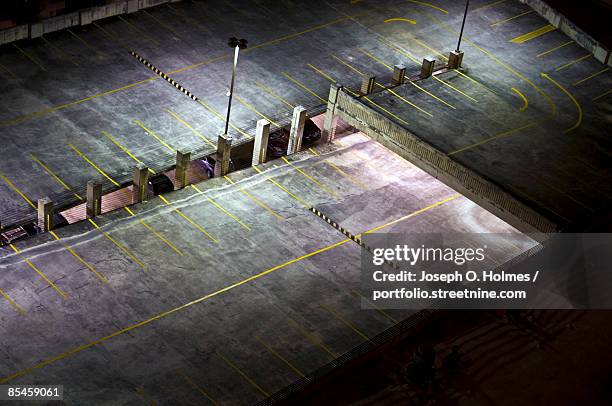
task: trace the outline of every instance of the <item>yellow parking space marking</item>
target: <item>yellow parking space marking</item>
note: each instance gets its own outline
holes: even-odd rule
[[[506,0],[499,0],[476,8],[472,11],[478,11],[492,7],[500,4],[506,2]]]
[[[165,3],[166,7],[172,10],[175,14],[180,15],[185,19],[191,23],[189,24],[191,24],[197,27],[201,30],[207,33],[211,33],[211,30],[206,27],[203,25],[197,20],[193,18],[189,17],[185,11],[178,9],[174,7],[169,3]]]
[[[127,148],[120,143],[106,131],[101,131],[101,134],[111,141],[112,143],[118,147],[137,163],[141,165],[146,165],[129,151]],[[149,172],[152,174],[156,174],[156,172],[150,168],[147,167]]]
[[[379,110],[383,111],[390,116],[403,123],[407,125],[409,125],[409,123],[403,119],[386,109],[373,101],[369,98],[363,95],[363,99],[367,101],[379,109]]]
[[[13,244],[8,244],[20,258],[33,270],[52,288],[63,298],[65,299],[69,296],[63,291],[53,282],[34,264],[28,259],[22,256],[21,251]]]
[[[149,406],[156,406],[159,404],[141,387],[140,387],[135,389],[135,390],[144,400]]]
[[[389,314],[379,307],[372,301],[365,297],[355,290],[353,289],[351,292],[354,296],[360,299],[362,299],[366,301],[380,314],[394,325],[398,323],[400,322],[391,316]]]
[[[293,371],[299,376],[301,377],[305,377],[304,373],[302,372],[287,359],[280,354],[270,346],[263,340],[258,336],[256,334],[255,338],[258,342],[272,354],[284,363]]]
[[[610,69],[611,68],[607,67],[585,78],[573,83],[572,86],[576,86],[581,84],[598,76],[604,73],[609,71]]]
[[[361,76],[365,77],[368,76],[353,66],[337,56],[332,54],[331,56],[339,62],[350,69],[356,73]]]
[[[111,33],[94,21],[92,24],[94,26],[101,30],[107,37],[120,46],[128,50],[130,49],[129,45],[125,43],[122,39]]]
[[[236,216],[227,210],[208,196],[204,195],[209,202],[219,210],[233,219],[237,222],[244,228],[250,231],[251,227],[245,223]],[[204,194],[204,192],[195,185],[193,184],[190,186],[200,194]]]
[[[589,55],[585,55],[577,59],[571,61],[558,67],[555,69],[557,72],[562,70],[573,65],[582,61],[588,59],[592,57],[592,54],[587,54]]]
[[[340,168],[335,164],[327,159],[326,159],[322,161],[322,162],[330,166],[335,170],[342,176],[346,178],[352,183],[364,190],[368,190],[367,186],[362,182],[350,175]],[[313,148],[309,148],[309,151],[315,156],[319,156],[319,155]]]
[[[325,352],[329,354],[333,359],[339,357],[339,354],[331,350],[324,344],[321,339],[317,337],[312,333],[310,332],[304,327],[292,318],[288,316],[287,317],[291,324],[295,326],[297,330],[299,330],[311,343],[320,348]]]
[[[284,156],[280,158],[285,162],[285,163],[289,165],[306,178],[319,187],[327,193],[334,197],[338,197],[337,193],[327,187],[320,182],[315,179],[310,175],[308,174],[303,170],[294,165],[293,163],[289,161]]]
[[[179,209],[174,207],[166,198],[161,195],[158,195],[162,201],[172,208],[179,215],[193,226],[199,231],[206,236],[212,241],[216,243],[220,242],[214,237],[210,234],[202,227],[189,217],[186,215],[180,210]]]
[[[168,109],[166,109],[166,113],[167,112],[174,118],[182,124],[189,129],[196,135],[213,147],[216,148],[216,144],[215,144],[204,136],[197,130],[181,118],[178,115],[178,114]]]
[[[30,159],[31,159],[43,168],[43,170],[61,185],[67,190],[73,193],[74,196],[76,197],[81,201],[85,200],[80,196],[80,195],[73,191],[71,187],[66,184],[66,183],[38,158],[32,154],[30,154]]]
[[[594,102],[612,93],[612,89],[609,90],[593,98],[591,101]]]
[[[99,54],[99,55],[106,56],[103,52],[89,44],[89,43],[82,38],[71,30],[69,27],[66,31],[75,38],[85,46],[92,51]]]
[[[513,87],[510,89],[521,98],[523,102],[523,107],[522,105],[519,109],[520,112],[524,112],[528,107],[529,104],[528,101],[527,97],[524,95],[517,89]]]
[[[153,316],[147,319],[124,328],[105,336],[69,350],[60,354],[44,360],[34,365],[21,370],[0,379],[0,384],[4,384],[32,372],[52,364],[112,339],[116,337],[136,329],[150,324],[155,321],[165,318],[181,311],[242,286],[301,261],[331,250],[352,241],[347,238],[299,257],[295,258],[246,278],[196,299],[179,306]],[[397,219],[370,229],[357,235],[369,234],[391,226],[443,205],[462,196],[456,194]]]
[[[292,109],[296,107],[296,105],[288,101],[268,87],[259,82],[255,82],[256,85],[274,97],[282,102],[290,108]]]
[[[216,353],[218,357],[220,357],[228,366],[242,377],[246,381],[258,391],[266,397],[271,395],[267,392],[245,373],[236,365],[225,356],[221,353],[217,351]]]
[[[551,53],[564,47],[574,43],[576,41],[571,40],[564,43],[553,48],[536,55],[537,58],[541,58]]]
[[[436,54],[446,60],[448,60],[448,57],[447,57],[443,54],[437,50],[431,47],[424,42],[418,39],[411,35],[410,40],[414,41],[422,47]],[[385,20],[384,23],[395,22],[407,22],[413,24],[411,23],[417,24],[411,20],[409,20],[401,18],[393,18],[391,19]]]
[[[107,285],[109,285],[109,281],[102,275],[91,265],[87,262],[79,255],[75,252],[73,248],[68,245],[61,242],[60,237],[52,230],[48,231],[56,240],[60,242],[69,253],[76,259],[96,276],[100,280]]]
[[[335,80],[331,77],[311,64],[307,64],[307,66],[311,68],[321,75],[322,76],[330,81],[335,83]]]
[[[548,24],[535,30],[520,36],[513,38],[510,42],[517,44],[521,44],[539,37],[545,34],[556,30],[556,27],[550,24]]]
[[[327,103],[327,100],[324,99],[311,90],[306,86],[301,83],[291,76],[286,72],[282,72],[283,76],[284,76],[292,82],[310,94],[319,99],[322,103]]]
[[[418,23],[414,20],[403,18],[389,18],[391,19],[384,20],[384,23],[394,22],[396,21],[400,21],[409,23],[413,25],[415,25]]]
[[[465,151],[485,144],[497,139],[504,138],[529,128],[534,127],[538,123],[529,123],[529,124],[507,131],[497,134],[491,137],[484,140],[467,146],[449,153],[446,155],[451,156]]]
[[[20,189],[16,186],[4,175],[0,173],[0,178],[2,178],[6,184],[12,188],[17,194],[29,204],[32,208],[37,209],[37,207]]]
[[[256,109],[254,107],[239,96],[235,95],[234,97],[242,104],[249,109],[254,112],[261,117],[265,119],[269,122],[275,127],[279,128],[282,126],[276,122]]]
[[[433,75],[432,78],[445,86],[446,86],[458,93],[464,96],[475,103],[478,103],[478,100],[477,100],[459,89],[447,82],[443,80],[438,78],[437,76]]]
[[[174,154],[175,150],[167,143],[152,131],[143,125],[140,121],[136,120],[134,120],[135,124],[136,124],[140,127],[148,134],[155,138],[156,140]]]
[[[145,9],[141,9],[142,12],[147,15],[152,19],[159,25],[167,30],[175,36],[185,42],[184,38],[168,25],[166,24],[158,18],[151,14],[150,12]]]
[[[142,219],[137,220],[148,230],[175,252],[180,255],[183,255],[183,252],[173,244],[166,238],[154,229]],[[132,217],[137,217],[130,208],[126,206],[124,208],[127,213]]]
[[[420,66],[421,62],[397,46],[385,39],[377,36],[377,40],[399,53],[405,56],[411,60],[416,64]]]
[[[416,82],[409,81],[410,85],[411,84],[418,89],[427,94],[436,100],[453,109],[457,108],[444,100],[428,91],[415,83]]]
[[[478,85],[486,89],[490,92],[494,94],[498,93],[496,92],[492,89],[488,87],[479,81],[476,80],[464,73],[457,69],[453,69],[454,72],[461,76]]]
[[[369,340],[369,337],[357,328],[350,322],[343,317],[337,312],[329,307],[323,304],[319,304],[320,307],[328,312],[338,320],[344,324],[357,334],[365,340]]]
[[[48,45],[52,48],[56,50],[59,54],[63,55],[64,58],[76,66],[80,66],[79,65],[72,57],[72,56],[67,53],[58,46],[53,43],[45,38],[43,34],[40,38]]]
[[[42,70],[46,72],[48,72],[48,70],[43,66],[41,62],[36,59],[31,55],[15,43],[13,43],[13,46],[22,54],[28,59],[36,65]]]
[[[409,105],[432,118],[433,116],[432,114],[413,103],[397,93],[394,90],[390,89],[384,89],[396,97],[404,102]],[[372,103],[374,103],[368,98],[364,97],[364,98]],[[382,107],[378,106],[378,107],[382,109]]]
[[[392,67],[383,61],[376,57],[370,53],[361,48],[358,48],[358,52],[359,51],[367,56],[376,62],[384,66],[388,69],[392,71],[393,69]]]
[[[448,14],[448,11],[444,9],[434,5],[430,3],[414,0],[405,0],[405,1],[423,6],[432,8],[437,10],[445,14]]]
[[[130,26],[131,28],[150,41],[154,44],[156,45],[160,45],[159,41],[158,41],[147,33],[146,31],[140,28],[126,19],[120,15],[119,14],[118,19]]]
[[[248,191],[241,187],[232,180],[226,175],[224,178],[233,185],[242,193],[246,196],[248,197],[261,207],[263,208],[280,220],[284,222],[285,219],[279,215],[273,210],[268,206],[260,200],[256,198],[250,193]]]
[[[2,295],[9,303],[13,309],[19,313],[19,314],[24,315],[26,314],[25,310],[20,306],[6,293],[1,289],[0,290],[0,295]]]
[[[98,230],[102,233],[102,235],[115,245],[144,270],[146,269],[146,265],[134,254],[127,248],[121,244],[111,237],[109,233],[102,231],[98,224],[90,218],[86,219]]]
[[[100,168],[83,153],[72,144],[68,144],[68,146],[72,149],[83,159],[88,163],[97,171],[117,187],[120,187],[120,184],[113,179],[105,172]]]
[[[509,18],[507,18],[503,20],[498,21],[489,25],[492,27],[497,26],[516,19],[521,17],[527,15],[534,13],[534,10],[530,10],[525,12],[524,12]]]
[[[295,199],[302,204],[307,208],[309,208],[313,206],[311,205],[300,198],[285,188],[273,179],[270,177],[265,178],[283,191]],[[256,166],[253,166],[253,170],[254,168],[259,174],[263,173],[263,171]]]
[[[570,98],[575,105],[577,109],[578,113],[578,117],[576,123],[571,127],[564,131],[564,133],[568,133],[574,130],[580,126],[582,122],[583,116],[583,111],[580,104],[573,95],[560,84],[553,79],[546,73],[541,73],[541,77],[542,77],[548,80],[552,83],[557,87]]]
[[[5,66],[2,64],[0,64],[0,68],[2,72],[3,71],[9,76],[7,76],[3,74],[7,79],[18,79],[18,77],[10,70]]]
[[[223,116],[216,111],[210,106],[204,102],[203,102],[201,98],[198,98],[197,102],[207,109],[209,111],[219,118],[224,122],[227,122],[226,117]],[[229,126],[244,136],[249,139],[252,139],[253,137],[247,133],[230,122]]]
[[[201,394],[209,400],[215,406],[219,404],[215,399],[210,396],[207,392],[198,385],[188,376],[182,371],[178,369],[177,373],[181,378],[197,392]]]

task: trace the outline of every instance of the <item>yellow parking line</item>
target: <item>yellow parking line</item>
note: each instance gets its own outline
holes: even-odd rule
[[[114,42],[126,49],[129,50],[130,48],[122,39],[111,33],[94,21],[92,24],[99,29],[105,34]]]
[[[498,0],[491,3],[475,8],[473,11],[479,11],[484,9],[489,8],[494,6],[505,2],[507,0]]]
[[[356,73],[361,76],[365,77],[368,76],[350,64],[346,62],[340,58],[335,55],[331,54],[332,58],[336,59],[336,60]]]
[[[351,323],[340,315],[338,313],[327,306],[320,303],[320,307],[328,312],[348,327],[365,340],[369,340],[369,337],[358,329]]]
[[[431,93],[425,89],[415,83],[416,82],[409,81],[409,83],[410,83],[418,89],[427,94],[436,100],[453,109],[456,109],[456,107],[455,107],[449,103],[437,96]]]
[[[463,77],[464,77],[474,83],[486,89],[492,93],[495,94],[497,93],[492,89],[488,87],[479,81],[476,80],[464,73],[457,69],[453,69],[454,72]]]
[[[573,83],[572,86],[576,86],[583,83],[600,75],[604,73],[609,71],[610,69],[611,68],[607,67],[585,78]]]
[[[534,10],[530,10],[525,12],[524,12],[509,18],[490,24],[491,27],[495,26],[500,25],[513,20],[529,14],[534,13]]]
[[[292,318],[287,315],[288,320],[313,344],[321,348],[332,357],[332,360],[340,356],[331,350],[324,344],[320,338],[316,337],[304,327]]]
[[[270,177],[265,178],[268,180],[279,188],[286,193],[301,203],[307,208],[309,208],[313,206],[309,204],[285,188],[273,179]],[[254,168],[259,174],[263,173],[263,171],[256,166],[253,166],[253,170]]]
[[[20,47],[15,43],[13,43],[13,45],[18,51],[44,71],[47,72],[49,71],[43,66],[41,62],[40,62]]]
[[[204,102],[200,99],[196,101],[224,122],[227,122],[226,117],[223,116],[216,111],[210,106]],[[247,133],[230,122],[229,126],[237,131],[249,139],[252,139],[253,137]]]
[[[305,377],[304,373],[302,372],[296,367],[288,360],[280,354],[265,342],[258,336],[256,334],[255,338],[258,342],[272,354],[275,356],[284,363],[293,371],[299,376],[301,377]]]
[[[344,171],[335,164],[327,159],[326,159],[322,161],[322,162],[330,166],[334,169],[341,175],[346,178],[352,183],[353,183],[360,188],[364,190],[368,189],[366,185],[362,182],[356,179],[355,178]],[[319,155],[313,148],[309,148],[309,151],[315,156],[319,156]]]
[[[83,201],[83,198],[78,194],[73,191],[71,187],[70,187],[49,168],[45,165],[42,161],[32,154],[30,154],[30,158],[35,162],[42,167],[44,171],[48,174],[67,190],[71,192],[81,201]]]
[[[522,105],[519,109],[520,112],[524,112],[528,107],[529,104],[528,101],[527,97],[524,95],[517,89],[513,87],[510,89],[521,98],[523,102],[523,107]]]
[[[32,208],[37,209],[37,207],[21,190],[10,181],[7,177],[0,173],[0,179],[1,177],[8,186],[9,186],[32,207]]]
[[[400,21],[409,23],[413,25],[415,25],[418,23],[414,20],[403,18],[392,18],[384,20],[384,23],[387,23],[396,21]]]
[[[267,392],[237,366],[222,354],[217,351],[216,353],[230,368],[236,372],[251,385],[258,391],[266,397],[271,395]]]
[[[555,69],[557,72],[573,65],[584,60],[588,59],[592,57],[592,54],[587,54],[589,55],[585,55],[577,59],[571,61],[565,64],[560,66]]]
[[[321,75],[322,76],[332,82],[335,83],[335,80],[331,77],[322,71],[311,64],[307,64],[307,66],[311,68]]]
[[[537,58],[540,58],[549,54],[555,51],[573,43],[575,42],[572,40],[571,40],[557,46],[553,48],[536,55]]]
[[[399,121],[407,125],[409,125],[409,123],[403,119],[376,103],[369,98],[363,95],[363,99],[368,101],[370,103],[394,118]]]
[[[421,62],[397,46],[393,44],[387,40],[383,38],[377,37],[378,40],[389,47],[393,49],[397,52],[407,57],[418,65],[420,66]]]
[[[216,145],[211,141],[204,136],[197,130],[178,116],[176,113],[168,109],[166,109],[167,112],[178,121],[193,132],[195,134],[210,145],[216,149]]]
[[[7,376],[0,378],[0,384],[4,384],[32,372],[52,364],[112,339],[116,337],[136,329],[150,324],[155,321],[165,318],[181,311],[242,286],[301,261],[326,252],[352,241],[347,238],[299,257],[295,258],[246,278],[203,296],[179,306],[155,315],[147,319],[116,331],[103,337],[71,349],[60,354],[43,360],[38,363]],[[416,211],[402,217],[378,226],[359,234],[358,236],[375,232],[382,229],[414,217],[460,197],[462,195],[457,194],[440,201],[429,205]]]
[[[400,322],[391,316],[386,312],[375,304],[374,302],[363,296],[360,293],[353,289],[351,292],[354,296],[358,298],[363,299],[369,303],[375,310],[388,320],[394,325]]]
[[[237,217],[212,199],[209,196],[205,195],[206,199],[218,209],[233,219],[237,222],[244,228],[250,231],[251,229],[250,227]],[[200,194],[204,194],[202,193],[204,192],[195,185],[193,184],[190,186]]]
[[[258,82],[255,82],[256,85],[261,88],[265,91],[285,104],[290,108],[292,109],[296,107],[296,105],[292,103],[291,103],[284,98],[279,95],[268,87]]]
[[[66,299],[69,296],[53,283],[38,267],[36,267],[30,260],[26,258],[21,255],[21,251],[13,244],[9,244],[16,254],[33,270],[51,287],[62,297]]]
[[[83,44],[88,48],[93,51],[103,56],[106,56],[103,52],[97,49],[91,45],[82,38],[75,33],[69,28],[66,31]]]
[[[203,389],[198,385],[188,376],[182,371],[178,369],[177,373],[181,378],[195,390],[204,396],[214,405],[218,405],[218,402],[213,398]]]
[[[282,72],[283,76],[284,76],[292,82],[309,93],[319,99],[322,103],[327,103],[327,100],[324,99],[315,93],[307,87],[295,79],[287,73],[286,72]]]
[[[106,238],[116,246],[135,262],[145,271],[146,266],[141,260],[137,258],[135,254],[134,254],[127,248],[118,242],[114,239],[106,232],[101,230],[98,224],[94,222],[91,218],[86,219],[98,230],[102,233],[105,238]]]
[[[60,242],[69,253],[83,265],[88,269],[105,284],[109,285],[109,281],[87,262],[80,256],[75,252],[73,248],[66,244]],[[48,232],[58,241],[60,241],[60,237],[52,230]]]
[[[590,101],[594,102],[606,96],[611,93],[612,93],[612,89],[609,90],[603,93],[598,96],[595,97]]]
[[[186,42],[180,34],[179,34],[169,26],[159,19],[153,15],[145,9],[142,9],[142,12],[147,15],[152,19],[158,24],[170,32],[175,36],[185,42]]]
[[[404,102],[409,105],[432,118],[434,116],[433,115],[427,111],[421,108],[415,104],[400,95],[393,90],[389,89],[385,90],[392,94],[396,97]],[[365,98],[368,100],[373,103],[369,98]]]
[[[442,8],[436,6],[430,3],[414,0],[405,0],[408,2],[435,9],[445,14],[448,14],[448,11]]]
[[[97,171],[101,174],[112,183],[116,186],[120,188],[120,184],[113,179],[105,172],[94,163],[84,154],[72,144],[68,144],[68,146],[72,149],[83,159],[88,163]]]
[[[556,27],[550,24],[548,24],[535,30],[517,37],[516,37],[509,41],[518,44],[522,44],[528,41],[532,40],[545,34],[556,30]]]
[[[118,147],[137,163],[146,166],[144,163],[135,156],[124,146],[120,143],[106,131],[101,131],[101,134],[105,136],[108,139],[115,145]],[[149,172],[154,175],[156,172],[150,168],[147,167]]]
[[[453,90],[469,99],[470,100],[476,103],[479,101],[464,92],[445,81],[440,79],[436,76],[435,75],[431,77],[437,81]]]
[[[449,153],[447,155],[451,156],[465,151],[487,143],[497,139],[509,136],[526,129],[532,127],[536,125],[536,123],[532,123],[507,131],[498,134],[484,140],[467,146]]]
[[[157,237],[175,252],[180,255],[184,255],[182,251],[173,244],[166,238],[156,231],[149,225],[141,219],[139,221],[143,226]]]
[[[358,48],[358,50],[373,60],[386,67],[390,70],[392,71],[393,69],[393,67],[392,67],[381,60],[370,53],[361,48]]]
[[[193,220],[182,212],[182,211],[177,208],[174,207],[166,198],[161,195],[158,195],[162,201],[172,208],[173,210],[193,226],[199,231],[209,238],[212,242],[218,243],[219,241],[210,234],[203,228]]]
[[[0,290],[0,295],[2,295],[9,303],[19,314],[24,315],[26,314],[25,310],[20,306],[1,289]]]
[[[277,218],[282,221],[286,220],[275,212],[263,202],[256,198],[250,193],[241,187],[232,180],[226,175],[224,178],[237,188],[237,189],[256,203],[263,208],[269,212]]]
[[[0,69],[5,72],[11,77],[6,79],[10,79],[10,78],[14,79],[18,79],[16,75],[5,66],[2,64],[0,64]],[[3,75],[3,76],[7,77],[4,75]]]
[[[242,104],[249,109],[254,112],[261,117],[265,119],[269,122],[274,126],[278,128],[282,127],[276,122],[256,109],[254,107],[239,96],[235,95],[234,97]]]
[[[175,148],[174,150],[169,144],[164,141],[152,131],[143,125],[140,121],[136,120],[134,120],[135,123],[142,128],[145,132],[153,137],[165,147],[173,153],[175,152]]]
[[[79,66],[77,62],[67,53],[58,46],[53,43],[45,38],[44,36],[39,37],[47,44],[57,51],[62,55],[69,61],[76,66]]]
[[[549,75],[545,73],[541,73],[541,77],[542,77],[548,80],[552,83],[557,87],[570,98],[576,107],[578,112],[578,117],[576,123],[571,127],[564,131],[564,133],[568,133],[579,127],[581,125],[583,117],[583,111],[581,105],[573,95],[559,83],[552,79]]]
[[[299,168],[289,161],[283,156],[281,159],[305,177],[323,190],[334,197],[338,197],[337,194],[326,186],[319,182],[310,175],[306,173],[306,172]]]
[[[151,36],[144,30],[140,28],[126,19],[120,15],[119,14],[118,19],[129,25],[131,28],[140,33],[140,35],[141,35],[146,38],[152,42],[156,45],[158,45],[161,43]]]

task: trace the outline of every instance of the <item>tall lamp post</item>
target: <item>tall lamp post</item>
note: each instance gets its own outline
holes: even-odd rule
[[[228,134],[230,116],[232,100],[236,71],[237,64],[239,52],[240,49],[246,49],[248,41],[245,39],[238,39],[234,37],[229,38],[228,46],[234,49],[234,56],[232,68],[232,73],[231,80],[230,89],[227,95],[229,96],[227,111],[224,134]]]
[[[456,52],[460,52],[460,47],[464,30],[466,20],[469,7],[469,0],[466,0],[466,5],[462,23],[461,29],[458,41]]]
[[[466,0],[466,4],[460,32],[457,46],[456,50],[450,53],[448,64],[449,68],[453,69],[457,69],[461,66],[464,53],[460,49],[463,34],[468,12],[469,6],[469,0]]]

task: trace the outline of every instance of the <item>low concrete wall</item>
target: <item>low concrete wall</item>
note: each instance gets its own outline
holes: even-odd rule
[[[338,95],[335,111],[337,116],[396,153],[477,203],[521,231],[527,233],[550,233],[558,230],[560,225],[555,224],[555,219],[550,219],[539,213],[497,185],[459,163],[419,138],[406,129],[342,91]]]
[[[518,0],[531,7],[539,14],[546,19],[554,26],[568,36],[585,49],[593,54],[596,59],[602,63],[612,66],[611,51],[602,44],[583,31],[565,16],[542,0]]]
[[[25,25],[18,26],[5,29],[0,31],[0,44],[4,44],[9,43],[28,38],[29,34],[29,26]]]

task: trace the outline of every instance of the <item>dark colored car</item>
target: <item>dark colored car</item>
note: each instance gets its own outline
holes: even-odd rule
[[[277,158],[286,155],[288,146],[290,131],[284,127],[270,134],[268,146],[268,158]],[[302,141],[302,148],[308,148],[315,144],[321,137],[321,131],[319,128],[311,119],[307,118],[305,122],[304,131]]]

